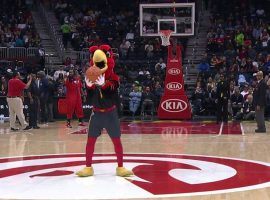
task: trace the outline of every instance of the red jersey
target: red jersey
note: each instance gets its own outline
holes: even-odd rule
[[[13,78],[8,81],[8,95],[6,96],[10,97],[9,96],[11,97],[20,96],[22,95],[22,91],[25,89],[26,85],[26,84],[19,79],[17,78]]]
[[[79,79],[75,79],[71,80],[67,79],[65,83],[67,90],[66,97],[68,98],[77,97],[77,96],[81,97],[81,92],[82,84],[80,80]]]

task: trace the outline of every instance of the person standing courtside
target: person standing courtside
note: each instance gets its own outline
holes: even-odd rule
[[[10,128],[12,131],[16,131],[20,129],[15,127],[16,117],[17,116],[19,120],[23,130],[28,130],[32,128],[26,123],[25,118],[23,111],[23,103],[21,97],[24,89],[28,89],[31,83],[32,79],[31,75],[28,80],[27,84],[20,80],[20,73],[14,70],[13,74],[12,79],[9,80],[8,85],[8,90],[7,101],[9,109],[10,121]]]
[[[217,123],[221,122],[222,121],[226,123],[228,122],[228,106],[229,90],[229,86],[227,82],[224,78],[224,76],[222,73],[220,76],[220,80],[217,85],[216,94],[217,115]]]
[[[40,118],[41,116],[40,122],[45,124],[45,126],[48,122],[48,116],[47,107],[49,92],[48,88],[49,86],[49,82],[44,71],[40,71],[39,73],[38,71],[38,75],[40,79],[39,87],[40,103]]]
[[[27,95],[29,99],[29,125],[31,128],[38,129],[41,127],[37,126],[37,122],[38,104],[38,90],[36,82],[36,75],[34,74],[32,74],[32,81],[27,91]]]
[[[257,133],[264,133],[266,132],[266,128],[265,123],[264,114],[266,103],[266,91],[268,86],[267,85],[263,78],[263,72],[261,71],[256,72],[257,84],[255,88],[253,93],[255,109],[255,116],[257,124],[257,129],[254,131]]]

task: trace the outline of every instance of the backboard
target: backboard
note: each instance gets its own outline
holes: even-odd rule
[[[140,4],[140,36],[159,36],[159,30],[172,30],[172,36],[189,36],[194,35],[195,8],[195,3],[158,3],[154,4]]]

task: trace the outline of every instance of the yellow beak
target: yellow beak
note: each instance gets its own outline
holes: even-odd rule
[[[104,52],[98,49],[98,50],[95,51],[93,57],[93,62],[95,66],[97,64],[95,63],[104,62],[105,64],[105,65],[101,70],[102,73],[106,73],[104,72],[106,71],[108,67],[107,62],[107,58]]]

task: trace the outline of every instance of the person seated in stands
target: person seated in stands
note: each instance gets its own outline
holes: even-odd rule
[[[119,49],[120,47],[120,54],[122,58],[126,58],[128,56],[128,52],[130,48],[131,45],[129,41],[124,39],[120,45]]]
[[[211,59],[210,63],[210,67],[215,71],[219,70],[221,65],[222,65],[223,62],[222,59],[221,59],[214,54],[212,58]]]
[[[146,78],[147,79],[143,80],[142,84],[143,82],[143,86],[147,86],[152,87],[153,85],[153,79],[151,75],[152,74],[148,74],[146,77]]]
[[[64,65],[65,65],[64,69],[68,71],[71,70],[75,69],[74,68],[74,66],[71,58],[70,57],[66,57]]]
[[[249,93],[249,85],[248,84],[244,84],[243,91],[242,90],[241,94],[244,98],[244,101]]]
[[[198,66],[199,73],[207,75],[210,69],[210,66],[208,62],[207,64],[207,62],[205,59],[203,60],[202,61]]]
[[[235,40],[237,48],[241,48],[243,46],[244,42],[244,34],[239,30],[237,30],[235,36]]]
[[[232,117],[235,118],[237,113],[238,112],[240,111],[243,105],[244,99],[240,92],[239,87],[235,87],[234,92],[231,97],[230,99],[232,108]]]
[[[243,105],[243,106],[239,112],[237,112],[235,119],[238,120],[244,119],[245,120],[254,120],[255,116],[255,107],[253,101],[253,97],[252,95],[248,95],[246,100]]]
[[[132,113],[133,118],[139,107],[141,102],[142,93],[143,92],[139,91],[139,87],[136,85],[134,85],[132,90],[129,95],[130,99],[129,104],[129,109]]]
[[[148,86],[146,86],[145,90],[142,94],[142,100],[141,115],[145,116],[146,114],[146,109],[147,107],[147,111],[150,106],[150,111],[152,116],[153,116],[154,108],[154,98],[155,98],[153,94],[150,90],[150,87]]]
[[[193,109],[193,113],[196,115],[203,112],[205,109],[204,110],[203,106],[205,95],[205,93],[202,87],[201,86],[200,82],[197,82],[197,85],[195,90],[191,97],[192,101]]]
[[[158,68],[162,70],[165,70],[166,69],[166,65],[163,60],[164,59],[160,58],[159,61],[155,66],[155,70],[159,69]]]
[[[269,45],[270,37],[267,31],[267,29],[264,29],[261,34],[260,37],[261,44],[263,49],[267,50],[267,48]]]
[[[266,63],[265,61],[263,68],[264,66],[264,70],[268,72],[269,74],[270,70],[270,54],[268,54],[266,59]]]
[[[213,79],[212,77],[209,77],[207,81],[207,86],[210,85],[211,87],[211,88],[215,89],[216,87],[216,83]]]
[[[155,105],[159,105],[160,101],[161,98],[164,92],[164,88],[161,86],[160,81],[156,81],[155,84],[154,88],[153,93],[155,97]]]
[[[238,86],[241,87],[245,85],[246,83],[247,85],[247,83],[244,73],[242,71],[239,73],[238,80]]]
[[[129,80],[133,82],[138,78],[139,74],[135,67],[131,66],[127,73],[128,79]]]
[[[151,74],[150,73],[144,65],[144,68],[143,66],[139,72],[138,80],[141,81],[142,81],[146,80],[147,76]]]
[[[147,56],[147,58],[152,58],[154,54],[153,53],[154,49],[153,45],[151,41],[150,41],[145,45],[144,50],[145,48],[145,52]]]

